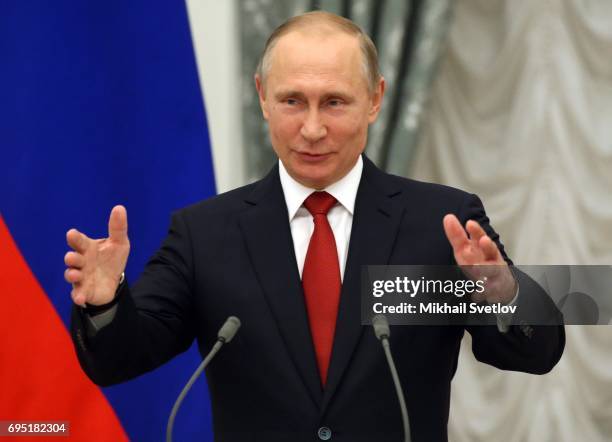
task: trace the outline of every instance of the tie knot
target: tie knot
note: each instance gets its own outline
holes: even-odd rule
[[[317,214],[327,215],[328,211],[336,204],[336,200],[333,196],[326,192],[314,192],[304,201],[304,205],[309,212],[314,216]]]

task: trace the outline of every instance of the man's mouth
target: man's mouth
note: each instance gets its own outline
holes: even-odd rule
[[[305,162],[312,163],[316,163],[324,161],[330,156],[331,156],[331,153],[327,153],[317,154],[305,152],[296,152],[300,159],[301,160]]]

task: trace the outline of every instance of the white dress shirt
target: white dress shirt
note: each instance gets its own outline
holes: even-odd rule
[[[330,210],[327,216],[334,235],[338,256],[341,280],[343,280],[346,263],[351,232],[356,197],[363,169],[363,161],[361,156],[348,174],[338,181],[323,189],[338,201]],[[293,242],[299,273],[301,278],[308,246],[314,229],[313,217],[303,205],[306,198],[316,191],[301,184],[291,177],[279,159],[279,168],[280,180],[284,195],[288,213]]]

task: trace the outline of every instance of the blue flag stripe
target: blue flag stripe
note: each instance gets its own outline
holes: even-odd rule
[[[210,144],[185,7],[182,2],[141,0],[96,2],[34,0],[26,2],[14,1],[6,5],[0,19],[0,48],[3,64],[0,74],[0,129],[2,136],[2,172],[0,176],[0,202],[3,217],[26,260],[66,324],[71,306],[68,286],[63,280],[63,256],[66,251],[65,232],[73,226],[93,237],[106,237],[108,216],[113,204],[123,204],[127,207],[132,247],[127,272],[133,282],[166,233],[170,212],[215,193]],[[200,358],[193,349],[166,366],[129,383],[105,389],[106,394],[132,440],[159,440],[174,398]],[[177,440],[210,440],[210,417],[204,384],[191,394],[177,423]]]

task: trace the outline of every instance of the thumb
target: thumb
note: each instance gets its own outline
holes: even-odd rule
[[[110,239],[119,243],[123,243],[128,241],[128,234],[127,211],[125,207],[121,205],[116,205],[112,210],[109,218],[108,227],[109,237]]]

